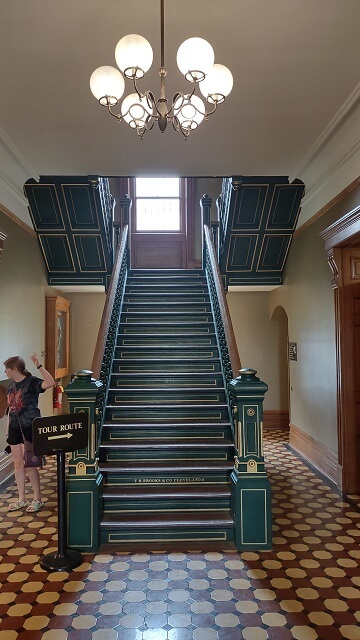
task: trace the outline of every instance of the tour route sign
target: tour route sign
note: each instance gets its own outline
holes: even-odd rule
[[[78,413],[74,414],[70,414],[38,418],[33,421],[33,439],[34,453],[37,455],[53,455],[59,452],[72,452],[86,447],[88,442],[88,415],[84,413]]]
[[[33,422],[32,429],[34,452],[38,455],[56,455],[57,459],[58,526],[58,550],[45,555],[40,563],[41,567],[48,571],[68,571],[80,565],[83,561],[81,553],[76,550],[68,549],[66,545],[67,533],[67,520],[65,478],[65,453],[84,449],[88,443],[88,415],[84,413],[74,413],[40,418],[36,418]]]

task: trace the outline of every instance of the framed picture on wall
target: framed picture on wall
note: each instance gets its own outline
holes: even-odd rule
[[[56,297],[46,297],[46,369],[53,375],[54,379],[59,379],[69,374],[69,342],[70,320],[70,301],[58,296]]]

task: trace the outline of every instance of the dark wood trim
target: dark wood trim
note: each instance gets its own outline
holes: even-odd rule
[[[93,374],[96,379],[99,379],[101,370],[103,356],[108,333],[111,316],[116,293],[116,289],[120,273],[121,266],[124,254],[127,246],[128,232],[128,225],[125,225],[122,233],[120,242],[118,246],[113,270],[110,281],[98,335],[92,363],[92,368]]]
[[[305,432],[292,423],[290,423],[290,427],[289,444],[296,452],[319,471],[326,476],[341,489],[342,481],[342,470],[338,460],[337,454],[331,449],[327,447]]]
[[[357,453],[358,439],[356,420],[355,392],[354,385],[356,363],[354,349],[353,308],[353,296],[354,286],[359,284],[358,266],[360,262],[360,248],[353,246],[360,243],[360,206],[358,206],[323,231],[320,235],[324,241],[328,256],[328,262],[333,274],[332,285],[334,292],[336,344],[337,396],[338,461],[342,471],[341,486],[344,493],[356,493],[360,490]]]
[[[289,411],[271,410],[264,410],[263,415],[263,428],[273,428],[282,429],[288,431],[289,429]]]
[[[220,270],[212,240],[212,236],[210,227],[204,223],[204,234],[210,257],[211,267],[213,273],[217,295],[219,303],[221,316],[225,334],[233,375],[236,378],[241,367],[241,363],[237,347],[236,341],[226,297]]]
[[[351,242],[351,238],[360,232],[360,205],[358,206],[321,232],[320,235],[324,241],[326,250],[332,249],[335,246],[339,246],[345,242],[347,247]]]

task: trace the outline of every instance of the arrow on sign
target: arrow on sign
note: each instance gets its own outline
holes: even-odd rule
[[[49,436],[48,440],[52,439],[71,438],[73,434],[72,434],[68,432],[66,435],[61,435]]]

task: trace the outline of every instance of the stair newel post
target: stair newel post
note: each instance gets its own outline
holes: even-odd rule
[[[241,369],[239,377],[230,381],[228,388],[233,401],[234,411],[235,439],[235,465],[231,475],[232,495],[231,499],[233,516],[235,525],[235,543],[238,551],[270,549],[272,540],[271,521],[271,488],[265,469],[263,450],[262,421],[264,396],[269,386],[256,377],[256,371],[252,369]]]
[[[210,226],[212,200],[213,199],[207,195],[209,194],[204,194],[200,200],[200,204],[202,223],[202,260],[203,268],[205,268],[206,262],[206,248],[205,250],[206,244],[204,238],[204,225]]]
[[[124,197],[120,198],[119,202],[120,206],[120,210],[121,230],[123,230],[126,225],[130,225],[130,212],[132,205],[132,200],[127,193]],[[130,267],[130,249],[128,244],[127,255],[127,264],[128,270]]]
[[[100,543],[101,495],[101,486],[103,478],[98,469],[97,453],[98,433],[97,411],[96,407],[104,385],[99,381],[92,378],[92,371],[82,370],[75,373],[74,379],[66,386],[65,391],[68,398],[71,413],[87,413],[89,421],[89,432],[87,446],[83,449],[73,452],[69,461],[66,483],[67,527],[67,545],[72,548],[90,552],[97,551]]]

